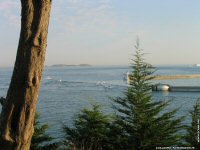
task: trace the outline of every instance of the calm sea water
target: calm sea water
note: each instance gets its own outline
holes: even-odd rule
[[[48,123],[50,126],[48,133],[57,138],[62,138],[63,136],[61,127],[63,122],[71,126],[74,114],[78,113],[82,108],[89,107],[91,103],[98,103],[103,106],[103,110],[107,113],[112,113],[112,102],[109,97],[123,96],[123,92],[127,87],[127,83],[123,79],[125,73],[131,69],[127,66],[93,66],[91,67],[46,67],[43,74],[43,78],[39,98],[37,109],[41,116],[40,120],[42,124],[43,123]],[[192,109],[192,107],[195,102],[200,96],[200,92],[153,92],[153,95],[156,100],[163,100],[172,99],[170,106],[166,109],[171,110],[175,108],[180,107],[180,109],[177,114],[177,116],[188,115],[188,111]],[[191,64],[186,66],[158,66],[156,74],[161,75],[173,75],[196,74],[200,74],[200,67],[193,67]],[[0,96],[5,96],[8,88],[12,72],[12,68],[0,68]],[[196,86],[200,86],[200,79],[178,79],[174,80],[161,80],[154,82],[165,83],[172,85],[182,85],[187,86],[191,85]],[[189,117],[184,121],[185,125],[190,123],[190,118]]]

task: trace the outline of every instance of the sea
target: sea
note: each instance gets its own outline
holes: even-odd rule
[[[126,76],[126,72],[131,71],[130,66],[78,66],[54,67],[46,66],[44,71],[37,107],[37,111],[40,115],[40,123],[49,125],[47,132],[49,134],[57,139],[62,139],[64,136],[62,128],[63,124],[70,126],[73,126],[73,121],[82,108],[91,108],[92,103],[102,105],[102,110],[107,114],[111,114],[115,113],[112,98],[123,97],[128,85],[124,77]],[[184,124],[191,124],[191,118],[189,113],[193,108],[193,106],[200,97],[200,92],[163,92],[152,92],[153,98],[156,101],[162,101],[171,100],[170,105],[166,109],[166,111],[178,108],[179,109],[175,117],[187,116],[183,123]],[[163,66],[161,65],[156,67],[155,75],[183,75],[200,74],[200,68],[193,65],[179,65]],[[9,86],[13,68],[4,68],[0,68],[0,95],[5,97]],[[159,83],[168,84],[174,86],[200,86],[200,79],[175,79],[171,80],[155,80],[154,83]]]

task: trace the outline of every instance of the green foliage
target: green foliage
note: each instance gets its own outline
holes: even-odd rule
[[[65,124],[63,128],[64,130],[66,135],[66,139],[65,144],[69,149],[80,150],[98,150],[105,149],[107,142],[107,135],[109,131],[109,127],[108,129],[110,119],[109,118],[109,117],[105,115],[101,112],[100,107],[99,105],[92,105],[92,109],[83,109],[77,116],[74,122],[74,126],[75,127],[71,128],[67,126]]]
[[[183,118],[175,118],[176,110],[171,111],[167,113],[164,109],[169,105],[169,101],[161,101],[157,102],[152,99],[152,86],[151,81],[154,77],[153,78],[154,69],[151,65],[144,62],[142,50],[140,48],[139,41],[138,39],[135,48],[136,50],[135,59],[133,60],[130,85],[125,93],[125,97],[120,97],[113,99],[115,103],[115,107],[117,111],[116,120],[113,124],[112,131],[113,129],[112,135],[110,139],[114,142],[112,149],[137,150],[153,150],[160,146],[173,146],[180,142],[181,137],[178,133],[183,127],[181,124]],[[114,134],[115,131],[118,134]],[[114,139],[118,139],[115,142]]]
[[[187,126],[187,133],[185,137],[185,140],[187,144],[185,145],[190,146],[192,146],[196,148],[196,149],[200,149],[200,141],[199,143],[200,139],[200,100],[197,100],[196,104],[193,106],[193,110],[190,112],[192,119],[191,125],[189,126]]]
[[[31,144],[31,145],[30,149],[33,150],[55,150],[59,145],[59,143],[52,143],[53,138],[47,134],[45,133],[48,128],[48,124],[46,124],[40,125],[39,119],[39,115],[40,114],[36,113],[34,123],[34,133],[32,137]],[[52,142],[51,143],[51,144],[48,143]]]

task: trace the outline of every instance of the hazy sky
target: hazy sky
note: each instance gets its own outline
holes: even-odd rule
[[[200,63],[200,0],[53,0],[51,17],[48,40],[48,44],[46,62],[47,65],[56,64],[76,64],[85,63],[95,65],[128,65],[134,51],[134,45],[136,37],[140,36],[141,45],[145,53],[147,53],[146,58],[149,63],[156,64],[191,64]],[[17,49],[20,29],[20,0],[0,0],[0,66],[13,66]]]

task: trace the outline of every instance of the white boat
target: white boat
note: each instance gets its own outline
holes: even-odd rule
[[[152,89],[154,91],[170,91],[170,86],[166,84],[157,84],[153,86]]]
[[[200,67],[200,64],[195,64],[196,67]]]

